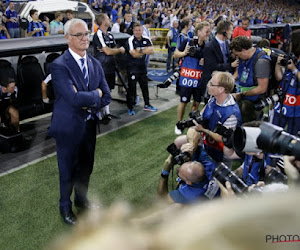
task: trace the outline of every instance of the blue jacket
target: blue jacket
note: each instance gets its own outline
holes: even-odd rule
[[[110,103],[111,99],[110,91],[106,82],[103,70],[99,62],[94,58],[87,55],[88,72],[90,81],[89,82],[89,86],[87,87],[82,73],[80,68],[68,49],[64,54],[51,63],[51,69],[52,81],[56,97],[54,106],[52,122],[49,131],[49,135],[55,138],[64,138],[65,141],[72,144],[80,141],[84,133],[86,124],[86,120],[90,113],[86,109],[86,107],[90,109],[92,113],[95,113]],[[97,89],[98,88],[102,90],[103,95],[100,99]],[[74,87],[78,90],[75,92]]]

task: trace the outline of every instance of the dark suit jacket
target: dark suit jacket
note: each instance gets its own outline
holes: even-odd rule
[[[202,80],[201,87],[205,87],[210,79],[211,79],[211,75],[213,71],[217,70],[218,71],[231,71],[231,63],[229,59],[230,55],[230,49],[228,41],[226,41],[227,48],[228,54],[227,63],[225,64],[223,59],[223,55],[219,44],[215,37],[211,41],[205,44],[204,53],[204,64]]]
[[[89,90],[85,84],[84,78],[81,70],[77,63],[68,50],[64,54],[55,60],[51,65],[51,70],[52,80],[56,97],[54,106],[52,122],[49,131],[49,135],[55,138],[65,138],[66,144],[79,142],[84,135],[86,120],[89,114],[86,109],[86,107],[91,109],[93,113],[97,112],[103,107],[109,104],[111,100],[110,91],[104,76],[103,70],[98,60],[88,55],[87,54],[87,59],[89,78]],[[98,88],[102,89],[103,95],[100,99],[97,89]],[[78,91],[76,93],[73,87],[74,85]]]
[[[286,24],[283,30],[282,37],[284,39],[290,40],[289,39],[289,37],[292,31],[291,25],[290,24]]]

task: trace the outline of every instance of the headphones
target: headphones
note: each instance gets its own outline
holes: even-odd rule
[[[230,27],[231,23],[232,22],[224,21],[224,30],[222,34],[226,39],[227,37],[227,31]]]

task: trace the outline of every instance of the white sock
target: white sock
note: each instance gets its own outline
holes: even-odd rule
[[[104,107],[103,110],[104,115],[106,115],[110,114],[109,107],[109,105],[108,105]]]
[[[269,122],[272,123],[274,118],[274,108],[271,110],[269,110]]]

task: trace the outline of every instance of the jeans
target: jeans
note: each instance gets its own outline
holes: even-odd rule
[[[20,29],[18,28],[10,28],[12,29],[8,29],[8,31],[11,39],[12,38],[20,38]]]

